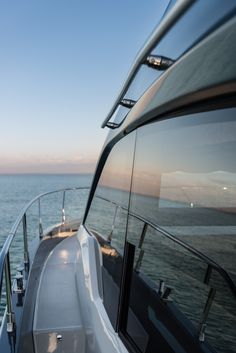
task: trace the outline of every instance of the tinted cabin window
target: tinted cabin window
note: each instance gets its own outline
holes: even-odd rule
[[[235,109],[227,109],[175,118],[154,123],[138,129],[134,165],[127,235],[127,241],[136,246],[133,277],[131,286],[130,307],[126,330],[129,336],[143,352],[158,352],[158,346],[161,352],[197,352],[202,350],[199,339],[207,342],[219,352],[236,352],[236,308],[235,299],[225,280],[205,261],[181,245],[178,239],[207,255],[227,271],[234,282],[235,278],[236,259],[235,255],[236,241],[236,113]],[[207,302],[210,306],[209,314],[203,317]],[[170,294],[167,299],[163,295],[167,287]],[[203,333],[206,323],[205,340]]]
[[[111,152],[108,158],[100,178],[90,209],[86,222],[87,226],[96,236],[100,244],[103,257],[103,290],[104,304],[111,321],[114,327],[116,326],[117,312],[119,296],[119,288],[121,276],[122,263],[125,237],[127,222],[127,211],[129,200],[131,178],[131,174],[133,163],[133,159],[135,135],[131,134],[117,143]]]

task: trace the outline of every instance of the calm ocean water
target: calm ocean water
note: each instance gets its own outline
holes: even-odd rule
[[[92,179],[92,175],[86,174],[74,175],[0,175],[0,249],[22,207],[28,203],[32,199],[39,194],[53,190],[69,187],[79,187],[90,186]],[[68,218],[75,218],[82,215],[87,198],[88,192],[76,192],[67,193],[70,200],[66,200],[66,206],[68,205],[66,211]],[[54,217],[56,223],[60,221],[60,209],[62,201],[62,194],[55,196],[51,196],[44,200],[46,205],[42,204],[42,221],[47,225],[49,219]],[[47,211],[47,216],[44,211],[45,207]]]
[[[58,189],[78,187],[90,187],[92,179],[92,174],[70,175],[66,174],[64,175],[0,175],[0,250],[21,209],[39,194]],[[43,230],[47,229],[48,227],[61,222],[62,216],[61,210],[63,197],[63,193],[60,193],[47,196],[41,200],[41,211]],[[76,191],[67,191],[65,199],[65,212],[67,220],[82,218],[87,200],[89,190],[80,190]],[[23,260],[23,235],[22,226],[21,224],[12,243],[10,252],[11,266],[11,271],[13,278],[17,267]],[[38,237],[38,203],[34,204],[27,213],[27,229],[29,244],[31,239]],[[4,280],[0,309],[0,323],[6,303],[4,284]]]

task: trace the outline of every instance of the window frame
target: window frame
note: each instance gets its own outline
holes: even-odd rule
[[[132,130],[131,128],[128,134],[136,131],[143,126],[164,120],[181,117],[191,114],[195,114],[201,112],[205,112],[236,107],[236,94],[229,93],[231,94],[224,95],[220,97],[207,99],[196,103],[190,104],[182,108],[160,115],[141,123]],[[126,287],[125,280],[127,273],[127,265],[124,265],[132,263],[132,255],[130,255],[128,250],[130,246],[127,240],[127,227],[126,229],[125,240],[126,238],[125,247],[125,255],[123,259],[123,266],[120,290],[120,296],[118,310],[116,331],[124,344],[130,352],[138,353],[142,352],[140,350],[132,340],[127,333],[124,326],[124,317],[126,317],[128,313],[127,304],[126,304],[130,294],[130,284],[128,288]],[[125,135],[120,132],[112,139],[110,141],[105,147],[98,163],[91,190],[85,214],[83,221],[83,225],[90,236],[94,236],[86,225],[86,221],[89,209],[93,198],[101,175],[107,159],[117,142],[122,140]],[[231,280],[226,272],[209,258],[187,244],[181,241],[179,242],[189,251],[205,260],[209,261],[212,266],[217,265],[217,271],[227,280],[228,284],[231,283]],[[230,284],[231,289],[236,297],[236,286]],[[133,158],[135,159],[137,136],[136,134],[135,141],[135,146]],[[131,194],[133,175],[133,168],[132,170],[130,194]],[[130,208],[130,203],[127,211],[129,216]],[[128,289],[128,295],[123,294],[123,292],[127,292]],[[213,352],[211,351],[206,348],[206,351]],[[175,241],[177,239],[171,239]]]

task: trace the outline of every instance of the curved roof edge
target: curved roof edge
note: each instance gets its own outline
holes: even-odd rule
[[[135,105],[129,113],[121,126],[115,130],[109,132],[105,145],[114,138],[126,134],[130,132],[139,126],[161,115],[166,114],[179,109],[190,104],[231,93],[236,93],[236,41],[234,40],[236,36],[236,15],[230,21],[224,24],[204,39],[183,56],[148,89]]]

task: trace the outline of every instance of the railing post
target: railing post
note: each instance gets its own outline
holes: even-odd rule
[[[138,248],[141,249],[143,244],[143,240],[144,241],[148,226],[149,225],[145,222],[143,227],[139,242]]]
[[[63,193],[62,208],[62,224],[64,224],[66,219],[65,212],[65,195],[66,191],[64,189]]]
[[[135,267],[135,271],[138,272],[139,272],[140,268],[141,267],[144,254],[144,250],[142,248],[143,243],[145,238],[148,226],[149,225],[145,222],[143,227],[141,235],[139,241],[138,249],[140,250],[139,256],[136,263]]]
[[[43,237],[43,231],[42,222],[41,213],[41,209],[40,196],[38,199],[38,203],[39,219],[39,238],[42,239]]]
[[[28,244],[27,226],[27,224],[26,213],[24,213],[22,221],[23,223],[23,232],[24,248],[24,260],[25,268],[28,268],[29,263],[29,259]]]
[[[206,303],[202,315],[199,325],[198,334],[198,338],[200,342],[204,342],[205,340],[205,332],[207,324],[206,324],[209,312],[211,308],[216,292],[217,291],[213,288],[210,288],[210,289]]]
[[[114,214],[112,227],[111,231],[107,238],[107,240],[110,244],[111,243],[112,237],[115,227],[116,218],[119,207],[119,205],[116,205],[115,212]]]
[[[9,252],[6,257],[5,264],[5,270],[6,288],[6,292],[7,310],[7,314],[6,312],[7,318],[7,332],[12,333],[14,330],[15,319],[13,309],[11,293],[11,280],[10,265]]]
[[[210,280],[212,272],[212,266],[209,264],[208,264],[204,279],[204,282],[202,283],[209,285]]]

